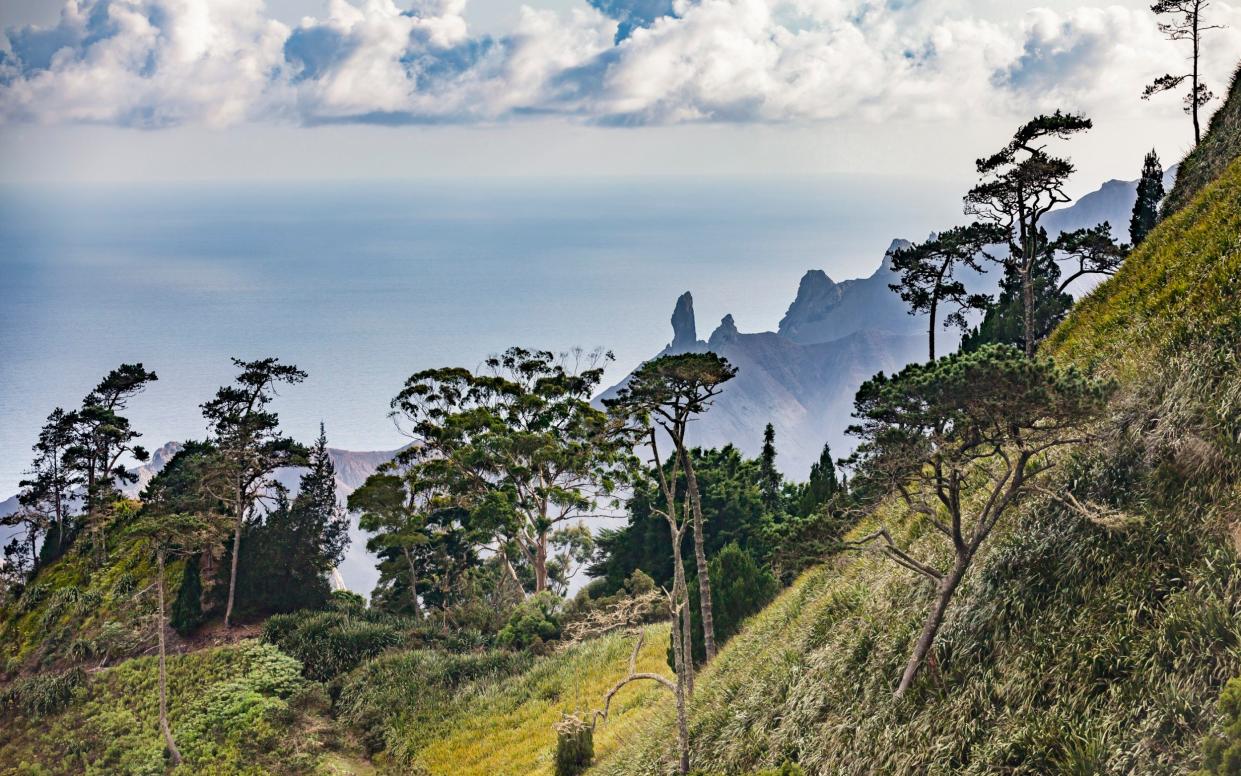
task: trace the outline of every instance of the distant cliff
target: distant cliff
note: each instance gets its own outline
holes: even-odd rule
[[[674,337],[659,355],[712,350],[728,359],[739,370],[736,378],[727,384],[711,410],[691,426],[691,443],[704,446],[735,445],[748,455],[758,455],[764,426],[770,422],[775,426],[779,468],[789,477],[804,478],[827,442],[836,454],[847,454],[853,443],[843,432],[850,422],[853,398],[859,385],[878,371],[892,372],[924,356],[926,317],[909,315],[907,306],[888,286],[896,280],[891,270],[891,253],[911,243],[893,239],[877,269],[867,277],[836,282],[820,269],[811,269],[801,277],[795,296],[775,332],[740,333],[729,314],[705,341],[698,339],[691,292],[677,298],[671,320]],[[1112,180],[1068,207],[1049,213],[1044,222],[1052,235],[1109,221],[1117,238],[1127,241],[1128,222],[1136,197],[1136,181]],[[994,292],[1000,273],[993,268],[990,272],[965,278],[972,287]],[[938,339],[948,347],[955,347],[960,333],[942,329]],[[1079,293],[1094,286],[1091,280],[1072,288]],[[623,382],[602,393],[601,399],[614,395]],[[1169,185],[1175,176],[1175,167],[1165,175]]]

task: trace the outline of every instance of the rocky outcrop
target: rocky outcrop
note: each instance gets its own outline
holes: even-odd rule
[[[696,325],[691,292],[687,291],[678,298],[672,315],[671,322],[673,330],[673,339],[669,346],[670,351],[679,352],[692,349],[697,343]]]

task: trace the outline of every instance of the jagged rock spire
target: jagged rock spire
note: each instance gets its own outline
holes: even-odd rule
[[[697,342],[696,327],[692,295],[688,290],[678,298],[671,320],[674,336],[670,346],[673,351],[691,349]]]

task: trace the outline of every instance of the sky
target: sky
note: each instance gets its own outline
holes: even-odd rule
[[[1145,151],[1152,147],[1173,161],[1189,149],[1192,135],[1177,94],[1139,100],[1142,87],[1157,75],[1185,70],[1186,47],[1164,40],[1145,2],[1023,2],[983,0],[529,0],[153,0],[4,0],[0,19],[0,180],[8,182],[83,181],[412,179],[446,177],[743,176],[868,175],[970,182],[973,159],[998,147],[1022,119],[1057,108],[1085,112],[1097,121],[1094,133],[1073,143],[1081,193],[1112,177],[1135,177]],[[1241,0],[1215,0],[1204,57],[1208,83],[1220,94],[1241,55]]]

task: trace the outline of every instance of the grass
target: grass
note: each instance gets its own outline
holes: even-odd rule
[[[534,659],[502,652],[473,656],[452,656],[424,651],[390,654],[365,664],[345,679],[338,706],[343,721],[359,727],[360,736],[387,750],[376,758],[383,772],[463,776],[552,774],[556,736],[552,726],[565,713],[583,713],[600,706],[605,692],[626,674],[635,636],[618,633],[582,643],[556,655]],[[665,690],[649,681],[626,686],[614,700],[610,717],[597,728],[594,738],[596,757],[605,757],[640,733],[640,721]],[[652,625],[638,660],[638,671],[670,673],[665,663],[668,634],[666,625]]]
[[[123,540],[120,528],[114,528],[108,537],[110,554],[106,563],[98,562],[85,534],[60,559],[42,569],[21,597],[0,608],[0,678],[36,671],[57,670],[74,664],[94,667],[139,653],[154,643],[155,635],[152,625],[155,607],[153,587],[156,572],[154,561],[137,543]],[[169,563],[165,579],[170,599],[175,600],[185,562]]]

